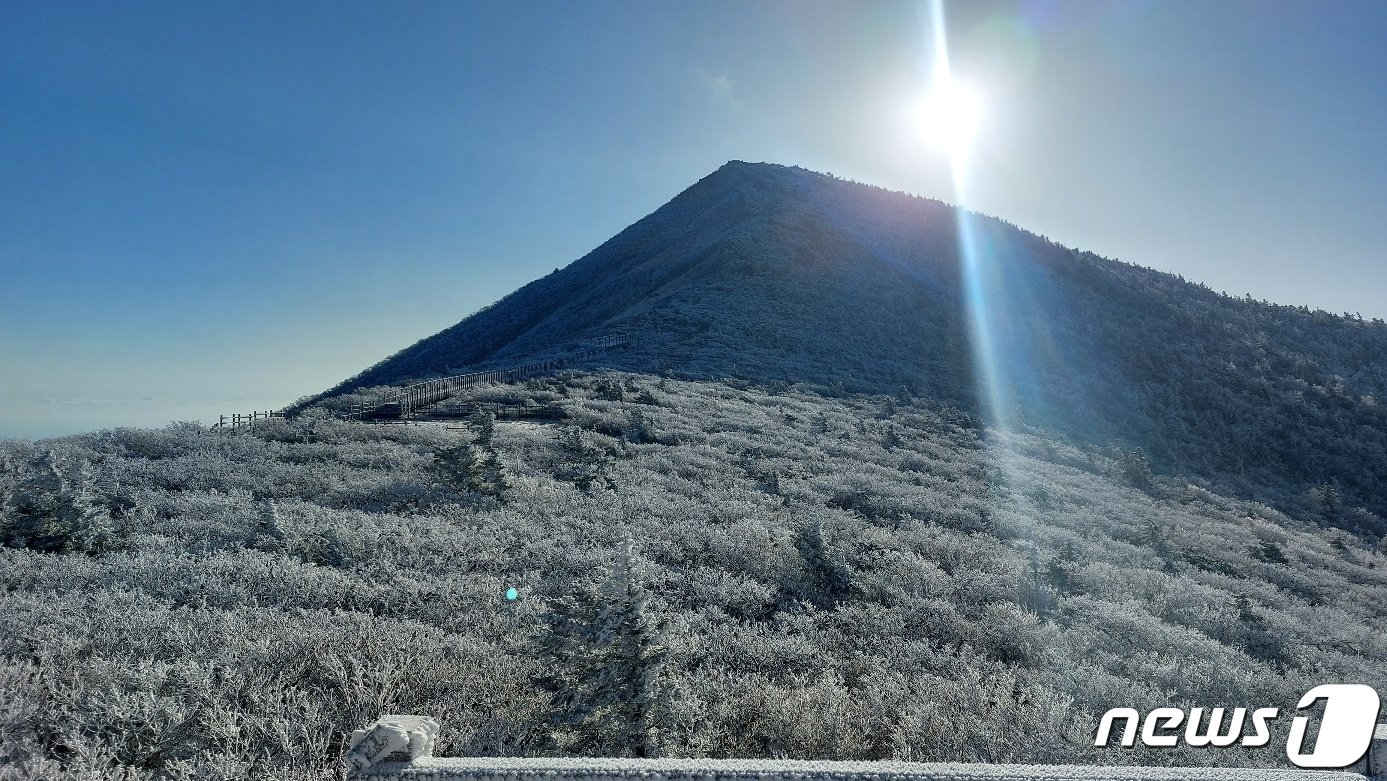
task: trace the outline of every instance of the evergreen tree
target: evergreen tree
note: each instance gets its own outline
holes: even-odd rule
[[[307,561],[315,564],[337,568],[344,568],[350,566],[354,560],[342,543],[336,531],[332,529],[327,529],[313,538]]]
[[[114,521],[96,489],[89,465],[81,460],[64,472],[55,453],[47,451],[28,466],[27,473],[7,495],[0,517],[0,537],[5,544],[50,553],[81,552],[96,555],[112,548],[116,540]]]
[[[625,440],[630,443],[639,444],[651,441],[652,437],[647,420],[640,410],[631,410],[628,415],[627,425],[624,432]]]
[[[660,640],[661,628],[650,612],[641,571],[629,540],[618,554],[604,582],[597,588],[581,588],[552,603],[548,611],[549,630],[543,637],[541,651],[550,663],[538,682],[551,692],[553,747],[565,753],[582,755],[654,757],[661,756],[661,734],[668,703],[661,676],[667,652]]]
[[[820,609],[831,609],[850,595],[852,591],[852,576],[846,565],[835,561],[830,552],[822,521],[816,521],[801,528],[795,538],[795,545],[804,560],[806,572],[805,580],[811,601]]]
[[[63,549],[63,540],[59,530],[59,519],[61,511],[60,497],[66,482],[56,464],[56,456],[50,449],[28,464],[14,489],[9,492],[3,514],[0,518],[0,532],[6,545],[28,548],[44,552],[54,552]]]
[[[114,525],[110,512],[100,500],[94,486],[95,482],[89,466],[86,461],[81,461],[74,467],[71,479],[65,482],[60,499],[61,509],[60,523],[65,541],[64,549],[95,555],[102,553],[114,547],[116,537]]]
[[[1163,569],[1168,572],[1175,571],[1175,554],[1167,539],[1164,529],[1153,520],[1148,520],[1146,545],[1163,561]]]
[[[509,487],[498,455],[494,448],[487,447],[475,465],[473,473],[474,477],[469,486],[469,490],[499,499]]]
[[[477,456],[474,449],[470,443],[463,441],[451,447],[440,450],[435,456],[436,461],[447,483],[460,490],[470,490],[474,480],[473,475],[477,465]]]
[[[490,448],[492,443],[495,415],[485,411],[478,405],[468,417],[468,424],[475,433],[473,444],[483,448]]]
[[[267,498],[262,501],[260,508],[259,519],[252,542],[254,547],[267,552],[278,553],[285,549],[285,534],[280,523],[280,519],[276,504],[273,500]]]
[[[559,448],[566,456],[573,460],[586,460],[590,454],[590,450],[583,441],[581,429],[576,426],[566,426],[559,434]]]
[[[1141,448],[1122,452],[1122,464],[1123,474],[1133,486],[1143,490],[1150,489],[1154,483],[1154,477],[1149,460]]]
[[[894,450],[902,445],[903,441],[895,424],[887,424],[882,440],[883,447],[888,450]]]
[[[589,491],[602,473],[601,454],[596,449],[589,446],[584,442],[581,429],[575,426],[568,426],[560,432],[558,447],[564,461],[556,471],[556,477],[571,482],[582,491]]]
[[[509,485],[497,452],[491,442],[491,415],[486,415],[478,437],[471,442],[461,442],[452,447],[443,449],[436,454],[435,458],[448,483],[458,490],[500,498]]]
[[[1262,541],[1253,550],[1253,556],[1262,561],[1275,564],[1289,564],[1290,560],[1285,555],[1280,545],[1273,541]]]
[[[1341,513],[1342,505],[1338,492],[1332,483],[1325,482],[1320,484],[1315,490],[1320,503],[1321,514],[1326,521],[1335,521]]]

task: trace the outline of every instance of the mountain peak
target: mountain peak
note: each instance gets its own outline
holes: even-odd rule
[[[634,335],[635,345],[615,362],[619,369],[808,384],[851,391],[925,394],[978,414],[1000,414],[1020,425],[1045,427],[1075,439],[1141,448],[1159,464],[1236,460],[1242,473],[1282,469],[1297,453],[1295,428],[1351,408],[1354,422],[1387,431],[1382,410],[1357,400],[1387,397],[1387,328],[1224,297],[1176,277],[1076,252],[992,218],[969,219],[974,268],[985,268],[991,288],[982,300],[970,289],[960,252],[958,211],[943,203],[776,164],[730,161],[584,257],[376,365],[330,392],[410,381],[535,357],[575,339],[621,330]],[[1344,489],[1387,510],[1387,498],[1372,500],[1372,478],[1387,483],[1387,464],[1339,471],[1334,463],[1354,459],[1349,437],[1324,444],[1333,455],[1289,469],[1295,480],[1319,482],[1350,472],[1361,485]],[[1264,420],[1269,414],[1288,426],[1267,439]],[[973,338],[979,316],[989,324],[986,342]],[[1248,452],[1233,452],[1228,442],[1245,443]],[[1308,389],[1333,386],[1326,395]]]

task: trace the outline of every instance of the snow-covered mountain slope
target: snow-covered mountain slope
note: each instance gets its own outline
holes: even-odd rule
[[[1387,693],[1387,550],[1173,478],[1136,475],[1121,458],[1031,435],[980,432],[952,407],[925,398],[767,390],[745,381],[688,381],[625,373],[577,373],[484,390],[492,401],[557,400],[568,414],[563,423],[506,420],[372,426],[313,413],[230,432],[191,425],[83,434],[40,444],[0,443],[0,780],[173,777],[335,779],[342,737],[383,713],[428,713],[445,723],[439,755],[840,759],[1287,768],[1286,739],[1300,695],[1322,682],[1358,682]],[[1281,707],[1268,746],[1095,748],[1094,731],[1108,708]]]
[[[765,383],[809,383],[856,391],[926,394],[987,418],[997,414],[978,401],[985,378],[1012,425],[1055,432],[1071,440],[1140,450],[1157,470],[1196,475],[1299,514],[1358,531],[1386,531],[1387,419],[1387,324],[1228,297],[1177,277],[1071,250],[993,218],[964,214],[945,204],[779,165],[731,162],[581,259],[389,358],[329,392],[402,382],[540,354],[577,337],[625,329],[636,337],[637,347],[615,363],[621,369],[696,377],[738,377]],[[961,246],[969,246],[987,284],[983,298],[967,283]],[[976,324],[985,317],[990,373],[982,372]],[[961,217],[971,225],[970,242],[959,242]]]

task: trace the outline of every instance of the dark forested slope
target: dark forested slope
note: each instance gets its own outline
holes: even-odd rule
[[[1189,473],[1319,522],[1382,534],[1387,499],[1387,406],[1387,324],[1228,297],[1179,278],[1062,247],[996,219],[966,214],[972,241],[960,243],[959,212],[944,204],[783,166],[734,162],[726,165],[575,263],[522,288],[488,308],[376,365],[332,392],[455,372],[469,366],[536,354],[578,336],[622,329],[635,334],[638,346],[623,359],[623,368],[777,382],[807,382],[861,391],[925,393],[980,414],[977,373],[960,245],[970,246],[991,280],[984,316],[993,332],[990,347],[1010,421],[1078,441],[1139,449],[1158,471]]]

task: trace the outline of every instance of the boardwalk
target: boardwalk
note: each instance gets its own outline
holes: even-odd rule
[[[632,341],[625,333],[600,337],[563,356],[507,367],[425,381],[394,390],[381,401],[354,405],[344,415],[350,419],[369,420],[409,419],[424,408],[464,392],[488,385],[510,383],[557,370],[618,347],[628,346]]]
[[[505,367],[425,381],[390,391],[382,401],[354,404],[341,416],[347,419],[365,421],[404,421],[416,416],[426,408],[465,392],[489,385],[511,383],[568,367],[612,349],[631,345],[631,338],[625,334],[611,334],[588,340],[561,356]],[[552,405],[504,405],[471,403],[440,411],[437,417],[465,417],[478,409],[498,417],[561,417],[562,413]],[[258,422],[286,418],[285,410],[271,410],[220,416],[215,428],[234,429],[251,426]]]

